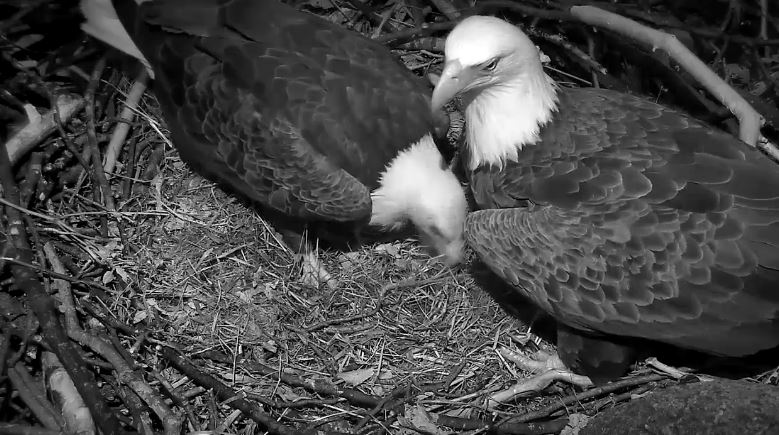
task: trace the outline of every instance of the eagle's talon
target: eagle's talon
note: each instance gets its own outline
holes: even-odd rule
[[[301,276],[300,281],[305,285],[319,288],[323,283],[331,290],[336,290],[338,283],[321,263],[316,253],[312,252],[307,253],[296,255],[296,262],[300,263],[301,271]]]

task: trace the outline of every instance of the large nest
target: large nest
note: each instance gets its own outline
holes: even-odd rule
[[[75,361],[85,364],[80,373],[69,372],[88,405],[102,407],[95,419],[101,428],[131,428],[145,432],[181,430],[254,433],[258,427],[274,433],[292,433],[290,428],[348,433],[411,432],[443,433],[440,426],[473,431],[509,416],[515,417],[494,430],[517,433],[556,433],[569,423],[569,413],[591,413],[662,377],[645,376],[577,398],[574,388],[560,383],[540,396],[522,397],[495,406],[489,397],[526,376],[507,362],[501,348],[525,355],[548,345],[502,311],[481,289],[471,265],[452,271],[429,258],[413,240],[369,245],[354,253],[318,252],[339,283],[335,290],[304,285],[292,255],[261,216],[192,171],[177,157],[152,94],[146,92],[129,122],[129,134],[114,148],[108,144],[126,122],[119,120],[127,94],[140,94],[132,89],[135,70],[112,52],[105,67],[104,46],[81,35],[75,4],[20,1],[0,8],[9,19],[3,22],[3,119],[28,132],[15,147],[13,177],[3,173],[3,279],[0,362],[5,400],[0,411],[9,428],[39,433],[63,427],[72,386],[56,375]],[[432,33],[452,26],[439,11],[451,16],[468,5],[436,0],[436,10],[421,2],[293,1],[298,7],[390,43],[411,69],[425,75],[440,62],[441,33]],[[596,62],[565,40],[550,51],[553,59],[578,75]],[[588,80],[653,90],[658,82],[638,76],[634,67],[612,77],[596,67]],[[759,81],[723,50],[716,58],[753,89]],[[775,85],[779,63],[774,56],[759,63],[772,92],[761,94],[769,102],[776,97]],[[689,109],[700,112],[712,104],[699,95]],[[557,10],[527,8],[523,12],[543,18]],[[573,40],[585,48],[590,35],[579,28]],[[553,20],[535,34],[544,36],[559,30]],[[711,28],[702,12],[697,21],[702,29]],[[703,114],[721,120],[722,112]]]

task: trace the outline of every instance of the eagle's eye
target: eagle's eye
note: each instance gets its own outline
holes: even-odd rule
[[[490,62],[486,64],[483,68],[484,71],[493,71],[497,66],[498,62],[498,58],[495,58],[490,61]]]

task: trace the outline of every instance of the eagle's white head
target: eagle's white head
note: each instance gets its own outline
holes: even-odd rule
[[[380,179],[380,187],[371,193],[373,209],[370,224],[390,229],[397,229],[409,221],[415,226],[423,243],[445,264],[452,266],[463,261],[465,244],[463,230],[468,208],[464,190],[459,181],[444,160],[431,135],[427,134],[418,141],[397,155],[387,166]]]
[[[461,95],[465,105],[467,140],[471,156],[470,169],[483,165],[502,165],[507,160],[516,160],[518,151],[524,146],[538,141],[540,128],[550,120],[557,104],[556,85],[543,71],[539,51],[529,38],[517,27],[501,19],[485,16],[471,16],[459,23],[448,35],[445,46],[445,67],[432,95],[433,110],[438,110],[457,94]]]

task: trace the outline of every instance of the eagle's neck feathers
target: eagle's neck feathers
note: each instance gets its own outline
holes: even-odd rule
[[[538,142],[541,128],[551,120],[553,114],[557,109],[558,100],[556,83],[541,70],[518,76],[514,79],[487,87],[472,100],[465,110],[467,137],[470,154],[469,166],[472,171],[482,165],[494,165],[502,168],[507,160],[516,161],[520,150],[525,146]]]

